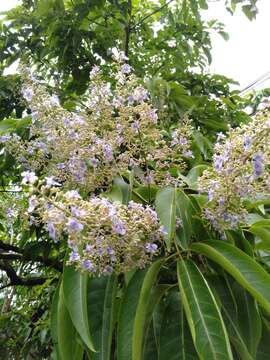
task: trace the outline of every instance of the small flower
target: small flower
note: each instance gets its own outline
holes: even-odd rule
[[[57,236],[55,227],[52,223],[48,223],[46,227],[50,237],[55,241],[57,240]]]
[[[33,90],[30,88],[25,88],[22,93],[24,98],[29,102],[32,100],[33,96]]]
[[[78,252],[72,251],[74,252],[71,252],[69,259],[69,261],[76,262],[74,261],[78,261],[80,260],[80,256]]]
[[[123,64],[121,67],[121,72],[124,74],[128,74],[130,73],[132,69],[130,65],[126,64]]]
[[[53,177],[45,177],[46,183],[46,184],[48,187],[57,186],[61,186],[61,184],[56,181],[55,181]]]
[[[50,98],[50,100],[51,104],[55,106],[59,106],[59,99],[57,95],[53,94]]]
[[[2,135],[0,138],[0,143],[5,143],[11,139],[11,135],[9,134],[4,134],[6,135]]]
[[[76,220],[74,219],[69,219],[67,225],[68,231],[71,232],[81,232],[83,229],[84,227],[85,226]]]
[[[89,260],[83,260],[81,264],[83,269],[90,271],[93,271],[95,267],[94,267],[93,263]]]
[[[146,243],[145,247],[148,252],[151,253],[155,253],[157,251],[158,247],[155,243]]]
[[[35,174],[34,172],[29,171],[25,171],[21,173],[22,178],[22,182],[20,182],[24,185],[29,184],[27,183],[31,184],[34,184],[38,179],[38,178]]]
[[[115,218],[113,220],[113,225],[112,229],[114,233],[122,235],[125,235],[126,231],[126,229],[124,225],[121,220],[119,220]]]
[[[67,191],[64,196],[69,200],[74,199],[81,199],[81,197],[78,191],[76,190],[69,190],[71,191]]]
[[[29,213],[33,212],[38,205],[39,203],[39,201],[36,195],[34,195],[30,197],[29,200],[28,205],[29,203],[28,211]]]

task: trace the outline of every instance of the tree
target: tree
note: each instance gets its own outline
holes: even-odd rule
[[[267,111],[258,112],[254,121],[243,111],[252,99],[242,99],[237,91],[229,91],[230,80],[217,75],[211,76],[204,73],[205,64],[211,60],[209,28],[214,28],[226,38],[222,24],[212,20],[208,25],[201,19],[200,11],[208,7],[205,1],[170,1],[158,3],[134,1],[40,1],[29,1],[7,13],[8,23],[3,23],[0,43],[3,69],[17,59],[21,59],[29,65],[21,68],[21,76],[1,77],[4,94],[1,103],[1,204],[2,212],[0,266],[3,280],[2,295],[1,341],[5,357],[13,358],[100,359],[161,359],[165,358],[262,359],[268,354],[269,291],[268,230],[268,169],[269,165]],[[233,12],[238,2],[249,18],[256,15],[256,0],[227,2],[228,9]],[[17,329],[10,326],[15,315],[22,329],[18,344],[12,340]],[[164,27],[154,36],[153,25],[157,22]],[[18,96],[22,89],[24,100]],[[233,164],[236,170],[228,171]]]

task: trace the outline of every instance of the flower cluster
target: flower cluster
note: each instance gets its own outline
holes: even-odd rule
[[[188,120],[182,122],[176,131],[169,131],[165,134],[159,129],[157,111],[151,106],[149,94],[140,84],[127,63],[120,62],[115,65],[117,69],[112,75],[116,81],[114,88],[104,81],[99,67],[95,66],[90,74],[91,86],[85,97],[85,105],[86,111],[69,112],[62,107],[56,95],[49,95],[45,87],[32,76],[29,68],[24,68],[22,72],[24,82],[23,95],[32,110],[32,123],[30,127],[30,139],[25,141],[16,135],[6,135],[0,141],[5,143],[9,150],[27,170],[39,172],[56,177],[58,181],[70,188],[74,187],[84,190],[88,193],[109,186],[115,176],[130,169],[140,169],[134,173],[144,183],[167,183],[175,182],[171,169],[176,168],[181,171],[185,166],[185,158],[192,157],[190,140],[192,131],[192,126]]]
[[[215,147],[215,153],[213,159],[213,165],[211,169],[205,171],[203,175],[199,180],[199,187],[201,191],[208,193],[208,201],[205,211],[205,216],[212,224],[215,229],[220,230],[235,228],[246,221],[247,209],[247,201],[255,199],[260,196],[269,195],[270,189],[270,176],[269,172],[270,156],[270,122],[268,112],[264,111],[258,113],[250,122],[235,129],[231,129],[226,137],[224,134],[218,134],[218,138]]]
[[[88,200],[83,200],[77,190],[71,190],[64,192],[53,187],[49,190],[54,194],[46,197],[48,186],[44,184],[41,188],[41,196],[33,195],[29,198],[29,212],[38,212],[50,236],[55,242],[66,237],[68,245],[71,250],[69,263],[74,264],[79,270],[86,271],[98,276],[108,274],[113,271],[117,273],[127,271],[136,267],[143,268],[150,262],[153,256],[158,254],[163,235],[162,228],[159,223],[156,212],[149,207],[145,207],[132,201],[127,205],[111,202],[107,198],[93,197]]]

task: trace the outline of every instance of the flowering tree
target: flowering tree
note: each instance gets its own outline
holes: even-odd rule
[[[160,359],[267,359],[269,352],[270,287],[269,248],[269,110],[267,105],[251,118],[241,110],[250,102],[229,91],[227,79],[191,74],[192,67],[205,61],[205,44],[195,45],[191,65],[186,58],[185,71],[178,70],[176,62],[178,47],[155,55],[153,43],[175,40],[172,31],[177,24],[170,18],[196,20],[198,33],[206,31],[198,10],[207,6],[205,1],[182,2],[170,8],[170,1],[157,7],[129,1],[118,1],[92,5],[90,15],[98,12],[98,27],[103,17],[98,11],[112,11],[104,21],[112,21],[115,38],[124,32],[124,41],[118,44],[123,51],[112,47],[106,56],[95,48],[93,53],[100,62],[99,66],[91,64],[87,78],[80,81],[68,78],[68,65],[61,63],[57,49],[48,51],[48,59],[58,62],[58,73],[48,75],[49,65],[42,64],[30,54],[21,61],[19,81],[23,100],[14,103],[6,113],[26,109],[20,119],[5,118],[0,124],[1,161],[2,173],[0,263],[3,296],[0,341],[4,342],[3,355],[10,358],[95,359],[139,360]],[[156,14],[162,14],[166,29],[155,39],[143,35],[140,24],[150,31],[145,22]],[[51,1],[52,5],[67,17],[74,11],[84,13],[85,1],[67,2]],[[36,22],[36,11],[49,22],[47,2],[24,2],[23,11],[33,11]],[[12,322],[22,329],[19,345],[13,342]],[[250,16],[256,12],[255,1],[243,4],[243,10]],[[120,29],[114,23],[121,14],[129,14],[126,25]],[[32,20],[28,17],[16,30],[23,32]],[[139,8],[139,19],[131,13]],[[182,38],[182,47],[191,40]],[[140,48],[141,43],[148,46],[148,51]],[[240,1],[232,1],[231,10]],[[68,60],[75,62],[78,54]],[[31,312],[30,322],[25,311]]]

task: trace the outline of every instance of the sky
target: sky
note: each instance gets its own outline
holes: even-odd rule
[[[203,15],[206,19],[215,18],[224,23],[226,29],[230,36],[229,41],[225,41],[218,35],[212,35],[213,47],[212,53],[213,61],[209,70],[214,73],[218,73],[234,79],[238,81],[240,85],[240,89],[244,88],[262,75],[270,71],[270,43],[268,37],[270,26],[269,13],[270,15],[270,0],[259,0],[258,6],[259,12],[256,19],[251,22],[244,15],[240,10],[233,17],[225,10],[224,1],[213,1],[209,3],[209,10],[205,11]],[[19,0],[0,0],[0,12],[11,8],[20,2]],[[270,86],[270,78],[269,80],[256,88],[258,89],[262,87]]]

